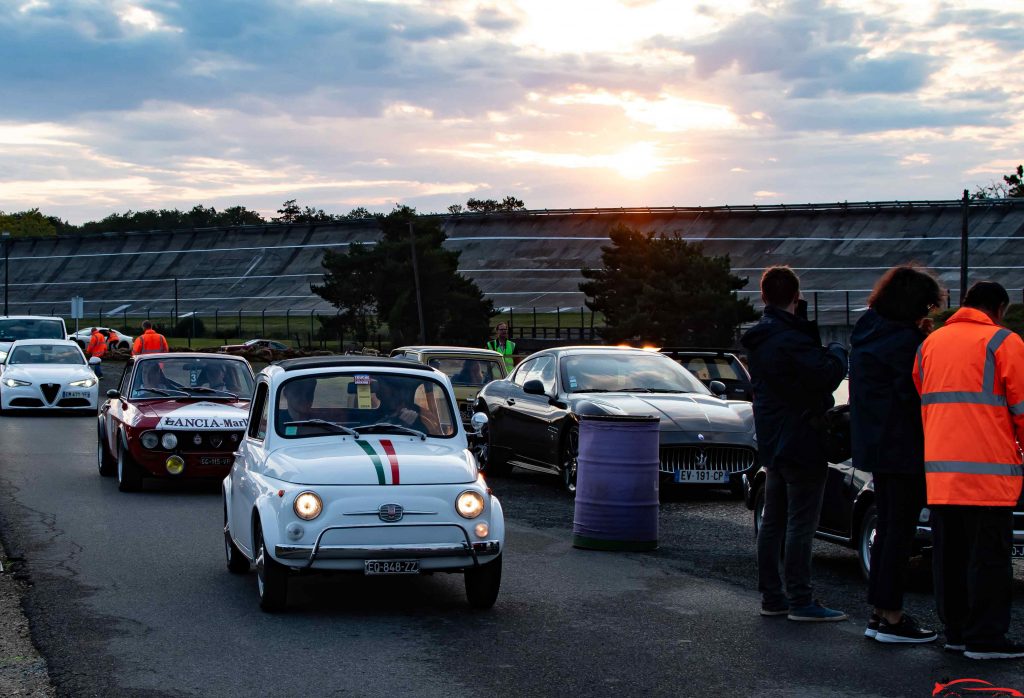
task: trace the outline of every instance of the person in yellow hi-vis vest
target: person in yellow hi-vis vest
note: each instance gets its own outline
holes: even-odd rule
[[[501,322],[495,327],[496,339],[488,341],[486,345],[488,349],[496,351],[502,354],[505,362],[506,371],[511,372],[515,365],[513,357],[516,347],[515,343],[508,339],[508,326],[506,322]]]

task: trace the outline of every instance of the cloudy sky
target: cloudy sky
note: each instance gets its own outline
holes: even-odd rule
[[[957,198],[962,189],[992,183],[1024,161],[1024,4],[1017,0],[615,0],[389,0],[2,0],[0,18],[0,210],[10,212],[35,207],[78,223],[129,209],[246,205],[271,216],[286,198],[341,214],[358,205],[385,212],[399,202],[429,213],[468,199],[518,195],[531,208],[778,203]]]

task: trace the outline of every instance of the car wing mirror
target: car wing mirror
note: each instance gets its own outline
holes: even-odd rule
[[[727,392],[727,386],[722,382],[718,380],[712,380],[708,387],[715,395],[720,397],[724,396]]]
[[[480,412],[475,412],[471,418],[471,425],[474,435],[478,436],[482,435],[484,430],[487,426],[489,421],[487,414]]]
[[[120,398],[120,392],[116,389],[109,389],[106,394],[107,398],[116,399]]]
[[[542,381],[535,379],[525,381],[523,389],[526,394],[535,395],[546,395]]]

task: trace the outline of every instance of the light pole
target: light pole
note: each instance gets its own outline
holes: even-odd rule
[[[9,250],[11,234],[7,231],[3,231],[1,235],[4,245],[4,316],[9,315],[8,306],[9,308]]]
[[[421,296],[419,275],[415,241],[415,235],[412,220],[408,222],[411,250],[411,258],[413,271],[415,291],[419,324],[419,341],[421,345],[426,343],[424,317]]]

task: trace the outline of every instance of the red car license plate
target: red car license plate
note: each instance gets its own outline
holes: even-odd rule
[[[233,465],[233,458],[229,457],[199,457],[199,464],[203,466],[218,466]]]
[[[364,563],[364,571],[365,575],[419,574],[419,560],[366,560]]]

